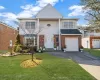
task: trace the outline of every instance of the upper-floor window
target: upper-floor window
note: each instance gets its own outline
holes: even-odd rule
[[[73,29],[74,27],[74,22],[68,21],[70,22],[63,22],[63,27],[69,29]]]
[[[28,29],[35,29],[35,22],[26,22],[25,26],[27,30]]]

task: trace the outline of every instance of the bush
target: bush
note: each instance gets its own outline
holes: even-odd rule
[[[22,45],[14,45],[14,52],[20,52],[22,49]]]

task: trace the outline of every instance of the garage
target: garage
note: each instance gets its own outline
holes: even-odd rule
[[[78,38],[65,38],[65,41],[66,51],[79,51],[79,49]]]
[[[92,47],[95,48],[100,48],[100,39],[92,39]]]

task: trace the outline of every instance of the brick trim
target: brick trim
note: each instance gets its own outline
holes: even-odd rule
[[[100,39],[100,36],[91,36],[90,39],[90,48],[93,48],[92,44],[92,40],[95,39]]]
[[[59,35],[54,35],[54,45],[59,46]],[[58,42],[56,42],[56,38],[58,37]]]
[[[82,45],[81,44],[81,35],[61,35],[61,47],[63,48],[65,45],[65,38],[68,38],[66,37],[70,38],[74,38],[78,37],[79,49]]]

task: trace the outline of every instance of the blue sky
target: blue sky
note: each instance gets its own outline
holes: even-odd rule
[[[25,18],[30,17],[32,17],[37,14],[39,10],[40,11],[43,7],[49,3],[53,5],[64,17],[69,18],[79,18],[78,24],[85,25],[86,23],[86,21],[84,19],[85,15],[84,17],[85,13],[83,13],[82,8],[84,6],[80,5],[80,0],[0,0],[0,20],[2,20],[8,24],[14,26],[15,28],[13,21],[17,21],[17,19],[15,18],[22,17],[27,17]]]

